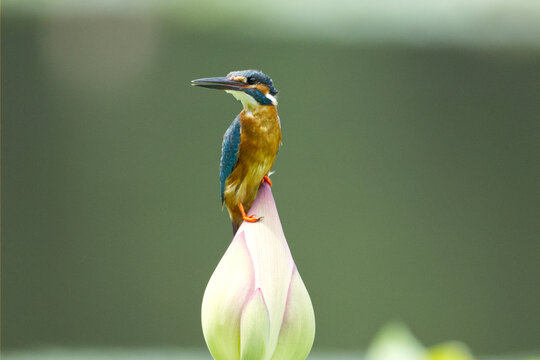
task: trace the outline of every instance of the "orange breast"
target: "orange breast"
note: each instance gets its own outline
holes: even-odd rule
[[[281,132],[276,106],[260,106],[250,113],[244,110],[240,113],[241,137],[237,165],[228,178],[225,185],[224,199],[233,223],[240,224],[243,220],[237,205],[242,204],[248,212],[256,196],[263,177],[268,174],[271,169],[281,142]]]

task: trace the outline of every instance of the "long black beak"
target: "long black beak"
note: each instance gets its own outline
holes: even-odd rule
[[[225,90],[236,90],[243,91],[248,87],[242,82],[230,80],[230,79],[226,77],[213,77],[211,78],[204,78],[193,80],[191,82],[193,86],[197,86],[202,87],[214,89]]]

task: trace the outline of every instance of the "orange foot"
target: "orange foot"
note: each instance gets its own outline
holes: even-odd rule
[[[270,176],[265,175],[263,178],[263,182],[267,182],[270,186],[272,186],[272,182],[269,177]]]
[[[238,206],[241,213],[244,221],[252,223],[254,223],[260,220],[262,218],[257,218],[252,215],[247,215],[244,208],[242,204],[240,203]]]

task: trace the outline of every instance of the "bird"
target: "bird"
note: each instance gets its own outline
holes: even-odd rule
[[[273,185],[269,176],[279,148],[282,144],[281,125],[277,110],[277,101],[276,96],[278,92],[269,76],[258,70],[231,71],[226,77],[214,77],[192,80],[192,85],[199,87],[222,90],[230,94],[242,103],[243,108],[230,125],[224,134],[220,162],[220,185],[222,205],[226,206],[231,219],[234,235],[243,221],[253,223],[261,220],[255,215],[247,215],[258,193],[260,187],[263,182]]]

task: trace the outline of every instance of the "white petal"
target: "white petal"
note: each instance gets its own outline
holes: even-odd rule
[[[267,349],[270,324],[268,313],[264,299],[260,289],[257,289],[255,293],[245,307],[241,316],[240,335],[240,360],[259,360],[264,359]]]
[[[244,223],[238,230],[244,232],[246,243],[253,265],[255,280],[255,288],[261,288],[268,311],[270,322],[268,352],[266,357],[260,360],[269,360],[277,343],[285,311],[285,307],[294,264],[289,248],[285,239],[275,204],[269,186],[265,183],[260,189],[256,200],[250,210],[250,214],[254,214],[258,217],[263,217],[258,223]]]
[[[202,324],[204,336],[208,347],[215,360],[229,360],[240,359],[239,347],[240,341],[240,319],[244,304],[252,295],[254,291],[254,279],[253,268],[245,242],[243,234],[237,234],[215,270],[206,288],[202,305]]]
[[[315,319],[312,304],[306,288],[296,268],[294,268],[287,300],[287,305],[276,348],[273,355],[272,360],[304,360],[308,355],[313,344],[315,333]]]

